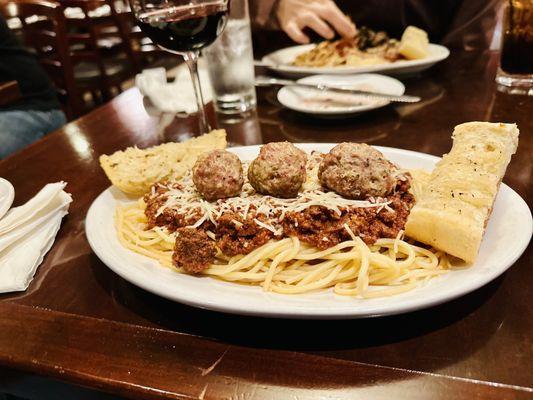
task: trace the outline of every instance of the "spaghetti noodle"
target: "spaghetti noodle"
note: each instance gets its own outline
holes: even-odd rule
[[[352,39],[341,39],[334,41],[323,41],[310,50],[298,55],[292,63],[294,66],[309,67],[360,66],[382,64],[397,61],[400,57],[398,52],[399,42],[392,40],[386,40],[378,44],[365,47],[361,46],[361,41],[359,35]]]
[[[201,274],[231,282],[260,286],[266,291],[287,294],[299,294],[333,287],[335,294],[368,298],[389,296],[408,291],[429,279],[447,272],[451,265],[445,253],[417,246],[402,239],[401,231],[395,239],[379,239],[372,245],[368,246],[345,225],[351,239],[343,241],[332,247],[322,250],[301,241],[296,237],[288,237],[277,240],[272,240],[245,255],[227,256],[218,251],[214,262]],[[170,232],[164,227],[155,227],[148,229],[144,202],[141,198],[136,204],[117,205],[115,219],[118,237],[122,245],[135,252],[157,260],[160,264],[184,272],[181,268],[175,267],[172,262],[172,255],[176,238],[176,232]]]

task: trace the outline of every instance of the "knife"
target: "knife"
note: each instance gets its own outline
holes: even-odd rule
[[[420,102],[421,98],[417,96],[403,95],[392,95],[342,87],[336,86],[330,86],[323,84],[316,84],[300,82],[287,79],[281,79],[264,76],[257,76],[255,82],[255,86],[290,86],[303,87],[320,91],[326,91],[363,96],[369,99],[380,100],[385,100],[393,102],[410,103]]]

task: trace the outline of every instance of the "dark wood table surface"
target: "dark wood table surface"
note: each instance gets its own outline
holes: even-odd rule
[[[16,188],[16,205],[24,202],[48,182],[65,180],[75,200],[54,244],[26,293],[0,295],[0,391],[19,393],[44,377],[130,398],[171,399],[344,399],[365,398],[394,399],[533,399],[533,254],[532,245],[507,273],[486,286],[459,299],[428,309],[399,316],[345,321],[297,321],[234,316],[187,307],[147,293],[114,274],[92,253],[84,233],[84,218],[91,203],[109,184],[98,163],[98,156],[132,145],[147,146],[164,140],[185,139],[194,131],[194,120],[175,120],[163,130],[157,117],[148,117],[137,89],[129,90],[103,107],[53,133],[23,151],[0,162],[0,175],[10,180]],[[472,120],[516,122],[521,131],[519,148],[511,163],[504,181],[520,194],[531,206],[533,202],[533,99],[499,93],[493,84],[498,58],[497,53],[456,52],[446,61],[427,72],[404,80],[410,94],[423,96],[422,104],[392,106],[350,119],[323,120],[297,114],[278,106],[273,89],[260,89],[258,113],[241,122],[223,121],[233,144],[253,144],[279,140],[298,142],[358,141],[441,155],[450,149],[452,128],[457,124]]]
[[[17,81],[4,81],[0,83],[0,107],[9,105],[19,100],[21,96],[19,86]]]

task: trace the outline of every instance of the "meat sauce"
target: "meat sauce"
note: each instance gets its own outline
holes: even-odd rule
[[[236,214],[224,214],[217,220],[216,237],[216,242],[218,247],[225,255],[232,256],[240,254],[247,254],[268,242],[273,237],[273,233],[266,229],[260,227],[250,218],[245,220],[240,216]]]
[[[198,273],[206,269],[215,259],[217,248],[228,256],[247,254],[271,240],[289,236],[296,236],[302,241],[322,249],[326,249],[351,238],[345,228],[345,224],[368,244],[373,244],[378,238],[395,238],[404,226],[414,202],[414,197],[409,193],[410,181],[399,181],[394,194],[388,197],[390,203],[387,207],[355,208],[342,209],[340,216],[334,211],[322,206],[312,206],[300,212],[287,212],[281,224],[283,234],[277,235],[255,223],[254,218],[264,222],[264,216],[251,211],[247,219],[243,219],[239,214],[226,213],[216,220],[216,226],[210,221],[205,222],[197,228],[186,228],[200,219],[200,213],[187,217],[172,209],[165,209],[159,216],[157,213],[161,205],[165,203],[165,188],[156,188],[154,193],[146,195],[144,199],[146,206],[145,213],[148,221],[147,230],[157,226],[164,226],[172,232],[178,232],[173,257],[173,263],[191,273]],[[215,233],[215,241],[208,237],[207,230]]]
[[[169,208],[163,210],[161,214],[157,214],[160,207],[164,204],[168,197],[167,193],[169,188],[182,189],[181,185],[176,183],[171,185],[161,182],[161,185],[157,184],[154,185],[151,192],[145,195],[143,199],[146,205],[145,212],[147,219],[147,229],[151,229],[157,226],[166,227],[171,232],[175,232],[178,228],[190,225],[186,223],[184,216],[179,214],[177,211]]]
[[[378,208],[354,208],[342,211],[340,215],[332,210],[319,206],[312,206],[300,213],[287,213],[283,222],[284,233],[288,236],[296,236],[302,241],[322,249],[326,249],[351,238],[344,226],[347,225],[354,233],[362,238],[366,244],[373,244],[378,238],[394,238],[404,226],[407,220],[410,210],[414,204],[414,197],[408,193],[395,194],[388,199],[392,201],[388,206],[394,211],[383,209],[378,212]]]

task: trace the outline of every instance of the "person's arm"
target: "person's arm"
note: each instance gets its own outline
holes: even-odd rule
[[[439,1],[417,0],[367,0],[363,1],[349,0],[337,0],[337,5],[359,25],[365,25],[376,30],[385,30],[390,36],[399,38],[408,25],[414,25],[427,31],[432,42],[442,43],[450,47],[458,47],[466,49],[479,48],[487,48],[494,29],[499,0],[453,0]],[[257,3],[256,10],[261,8],[262,12],[259,20],[263,21],[263,26],[276,28],[275,24],[279,18],[278,12],[284,2],[312,4],[312,0],[251,0],[252,4]],[[304,8],[295,8],[294,14],[300,14]]]
[[[261,28],[266,28],[279,29],[279,26],[277,22],[277,18],[275,16],[275,10],[278,0],[250,0],[250,16],[254,25]]]
[[[13,80],[18,82],[22,98],[15,104],[10,104],[8,108],[17,109],[50,110],[60,108],[56,95],[56,90],[51,80],[41,66],[33,53],[26,49],[16,36],[9,28],[5,19],[0,14],[0,81],[9,81]]]
[[[331,39],[335,36],[335,32],[344,37],[353,37],[356,32],[355,25],[337,6],[333,0],[280,0],[276,10],[276,15],[281,28],[296,42],[301,43],[307,43],[311,40],[304,32],[305,27],[311,29],[326,39]]]
[[[294,41],[300,43],[309,43],[309,38],[304,32],[305,27],[311,29],[326,39],[330,39],[334,37],[336,32],[344,37],[353,37],[356,31],[353,23],[337,6],[333,0],[256,0],[252,2],[252,15],[256,24],[264,26],[270,24],[270,26],[274,25],[272,22],[273,18],[282,30]]]
[[[449,27],[441,43],[449,47],[460,47],[465,50],[478,49],[485,49],[489,48],[497,21],[497,16],[501,2],[498,0],[487,0],[483,1],[464,1],[461,5],[452,23]]]

